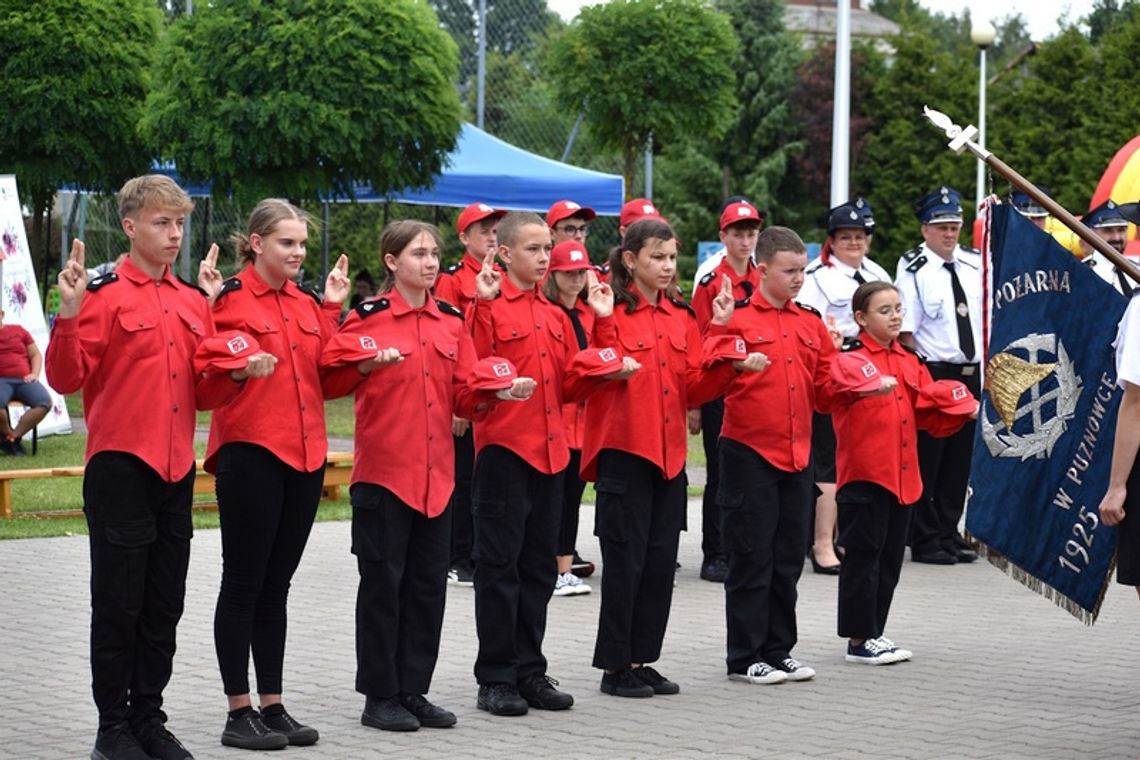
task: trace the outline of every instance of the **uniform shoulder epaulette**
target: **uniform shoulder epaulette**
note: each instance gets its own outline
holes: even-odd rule
[[[456,262],[445,268],[444,272],[447,274],[455,274],[461,268],[462,264],[461,262]]]
[[[960,250],[967,253],[980,256],[981,252],[975,248],[964,246],[960,246]]]
[[[595,270],[602,274],[608,275],[610,271],[610,264],[607,262],[603,263],[594,265]]]
[[[898,343],[903,349],[916,356],[922,364],[926,364],[926,357],[918,351],[918,350],[899,341]]]
[[[384,297],[373,300],[365,301],[357,305],[353,310],[363,319],[386,310],[390,307],[390,300]]]
[[[909,250],[902,254],[902,258],[908,262],[913,261],[920,255],[921,251],[921,245]]]
[[[695,317],[695,311],[690,304],[682,299],[674,297],[670,297],[669,299],[673,305],[686,310]]]
[[[1083,262],[1087,267],[1093,268],[1097,265],[1097,261],[1092,257],[1090,256],[1084,259],[1083,258]]]
[[[840,350],[843,352],[848,352],[857,350],[863,348],[864,344],[859,339],[855,338],[844,342]]]
[[[108,284],[118,281],[119,277],[115,272],[110,272],[91,279],[87,284],[86,290],[93,292]]]
[[[912,260],[910,262],[905,268],[907,272],[916,273],[927,263],[927,257],[923,254]]]
[[[823,267],[824,265],[822,258],[816,258],[815,260],[809,263],[805,269],[805,274],[810,274],[815,272]]]
[[[239,278],[233,277],[224,281],[216,299],[220,299],[227,294],[234,291],[239,290],[243,287],[242,282]]]
[[[820,311],[814,307],[812,305],[797,301],[795,301],[796,305],[803,310],[810,313],[814,314],[822,319],[822,315]]]
[[[716,271],[711,271],[707,273],[700,279],[699,284],[701,287],[706,286],[713,281],[716,275]]]
[[[176,276],[176,279],[184,285],[193,289],[197,291],[203,295],[201,296],[208,298],[209,294],[197,284],[189,281],[179,276]]]
[[[435,299],[436,305],[442,313],[463,319],[464,316],[462,311],[455,306],[441,299]]]
[[[319,306],[323,304],[323,297],[317,291],[307,284],[300,284],[298,287],[300,291],[314,299]]]

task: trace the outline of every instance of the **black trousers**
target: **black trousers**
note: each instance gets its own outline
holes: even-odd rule
[[[605,449],[599,453],[595,488],[597,493],[595,534],[600,538],[603,564],[599,623],[593,663],[594,667],[609,670],[628,668],[632,664],[652,663],[659,659],[670,610],[679,537],[684,525],[687,479],[684,473],[667,480],[655,463],[623,451]]]
[[[725,584],[727,631],[727,666],[729,672],[744,672],[752,663],[763,660],[773,664],[788,656],[797,642],[796,614],[797,585],[804,563],[803,549],[810,524],[809,516],[813,491],[813,469],[810,464],[803,471],[790,472],[777,469],[752,449],[734,440],[722,438],[720,448],[722,529],[728,560],[728,573]]]
[[[565,556],[573,555],[576,550],[576,540],[579,528],[579,516],[581,499],[586,485],[579,475],[581,458],[581,450],[570,449],[570,462],[565,472],[563,480],[561,521],[558,542],[558,556]]]
[[[705,561],[724,555],[724,549],[721,534],[721,518],[717,498],[720,479],[718,463],[719,459],[719,442],[724,414],[724,399],[717,399],[701,406],[702,445],[706,458],[706,482],[702,502],[702,553]]]
[[[91,632],[90,645],[93,695],[101,729],[129,722],[136,726],[153,718],[166,719],[161,712],[163,691],[171,676],[177,623],[182,616],[192,533],[191,506],[195,468],[175,482],[168,482],[140,459],[124,452],[107,451],[95,454],[87,464],[83,485],[84,511],[88,523],[91,560]]]
[[[564,471],[550,476],[537,470],[513,452],[497,445],[483,448],[476,458],[472,510],[474,519],[475,607],[479,649],[474,671],[478,684],[514,683],[526,677],[546,672],[547,662],[542,652],[548,605],[557,576],[556,559]]]
[[[923,496],[915,507],[911,533],[911,544],[915,551],[925,552],[947,547],[957,533],[957,527],[963,513],[969,476],[975,427],[975,421],[968,421],[961,430],[947,438],[936,438],[920,431],[917,442],[920,472],[924,486]],[[963,381],[975,398],[980,398],[980,381],[976,365],[973,374],[963,376],[961,366],[932,362],[927,365],[934,379],[949,379]]]
[[[291,580],[301,560],[319,504],[324,478],[324,468],[307,473],[290,467],[264,447],[248,443],[224,444],[217,453],[216,485],[222,542],[223,570],[214,621],[215,647],[226,696],[249,694],[248,660],[252,649],[259,694],[282,694],[282,678],[287,622],[287,599]]]
[[[839,544],[845,551],[838,582],[838,635],[847,638],[864,639],[877,638],[883,634],[905,553],[907,530],[911,508],[900,504],[896,496],[881,486],[867,482],[846,483],[837,493]]]
[[[360,578],[356,608],[357,691],[373,698],[387,698],[402,693],[422,695],[429,691],[438,655],[445,606],[451,525],[450,508],[433,519],[410,507],[385,488],[374,484],[355,483],[350,490],[353,509],[352,550],[357,557]]]
[[[475,455],[474,451],[473,430],[470,425],[465,435],[454,438],[455,461],[455,486],[447,511],[450,515],[451,525],[450,548],[450,566],[471,562],[474,537],[472,510],[472,480]]]

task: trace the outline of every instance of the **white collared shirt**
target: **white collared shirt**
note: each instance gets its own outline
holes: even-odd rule
[[[955,270],[967,300],[968,313],[974,338],[975,356],[964,357],[959,344],[956,309],[949,271],[943,266],[946,261],[923,243],[918,257],[911,261],[899,258],[896,282],[905,311],[902,331],[912,333],[917,350],[930,361],[945,362],[957,364],[980,362],[982,345],[981,316],[982,285],[981,280],[981,255],[956,245],[952,258]],[[925,262],[915,270],[914,264],[920,257],[925,257]]]
[[[806,269],[803,287],[795,300],[810,305],[820,312],[826,323],[829,318],[834,318],[836,327],[845,338],[853,338],[858,335],[860,329],[854,318],[852,307],[852,298],[860,283],[854,279],[856,269],[848,265],[832,254],[830,258],[830,266],[824,264],[821,258],[811,262]],[[880,281],[890,282],[891,278],[884,269],[869,258],[865,257],[858,271],[865,282]]]
[[[1140,297],[1132,297],[1119,324],[1117,336],[1114,343],[1117,373],[1117,384],[1123,388],[1126,381],[1135,385],[1140,385]],[[1131,350],[1125,351],[1126,345],[1131,342]]]
[[[690,293],[695,294],[702,278],[710,272],[714,271],[727,254],[726,248],[722,247],[707,258],[698,266]]]
[[[1116,290],[1124,295],[1130,295],[1130,293],[1125,293],[1122,288],[1121,277],[1133,288],[1138,287],[1125,275],[1121,275],[1117,267],[1103,254],[1095,250],[1082,261],[1107,283],[1113,286]]]

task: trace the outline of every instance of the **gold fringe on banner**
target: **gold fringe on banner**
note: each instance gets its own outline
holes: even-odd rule
[[[967,531],[966,537],[976,551],[992,565],[1029,589],[1049,600],[1075,617],[1083,623],[1091,626],[1096,620],[1116,566],[1116,554],[1111,558],[1109,567],[1092,611],[1088,611],[1058,590],[1019,567],[997,550],[985,544]]]

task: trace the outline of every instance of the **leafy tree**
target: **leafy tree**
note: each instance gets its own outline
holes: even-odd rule
[[[1138,4],[1133,0],[1094,0],[1092,11],[1085,17],[1089,28],[1089,39],[1094,44],[1098,43],[1100,38],[1120,24],[1127,24]]]
[[[0,166],[16,174],[19,186],[33,211],[31,243],[33,251],[42,248],[45,218],[58,187],[72,184],[86,189],[112,191],[127,179],[146,170],[152,158],[137,130],[148,86],[148,70],[153,57],[162,14],[152,0],[43,0],[34,4],[18,0],[0,0],[0,39],[4,39],[4,52],[0,59],[0,81],[4,81],[5,115],[0,121]]]
[[[301,200],[330,193],[351,194],[353,181],[369,182],[378,190],[427,185],[441,169],[445,155],[454,148],[460,128],[460,105],[454,86],[457,53],[429,7],[414,0],[293,0],[270,4],[255,0],[216,0],[172,24],[143,125],[146,133],[189,180],[213,179],[215,194],[231,193],[250,199],[273,193]]]
[[[566,31],[553,41],[546,65],[560,104],[572,113],[584,107],[588,129],[602,147],[620,150],[627,189],[632,187],[638,157],[652,133],[656,145],[663,147],[690,134],[723,135],[731,125],[736,105],[734,94],[735,76],[731,66],[737,48],[728,19],[699,0],[675,0],[666,4],[653,0],[615,0],[607,4],[585,7]]]

